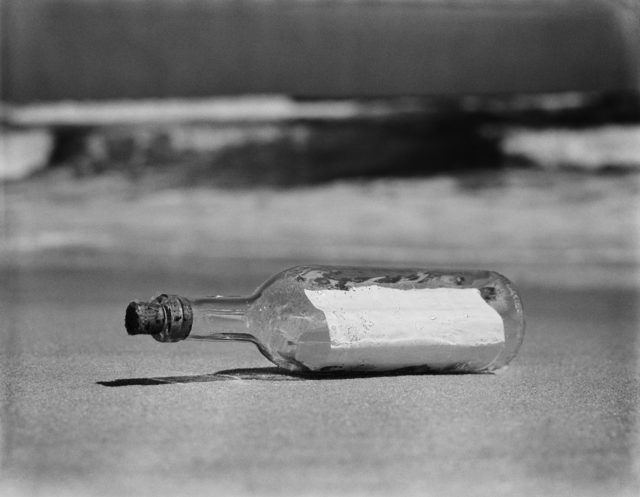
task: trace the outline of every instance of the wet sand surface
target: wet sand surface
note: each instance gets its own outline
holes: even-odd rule
[[[124,268],[121,264],[103,268],[15,264],[2,272],[2,476],[0,491],[3,495],[399,495],[635,495],[638,487],[638,396],[640,381],[637,365],[638,293],[634,288],[545,286],[538,283],[520,284],[528,319],[527,335],[519,355],[507,370],[494,375],[427,375],[311,380],[279,375],[252,345],[202,343],[160,344],[147,337],[127,337],[122,322],[128,300],[166,291],[188,295],[248,293],[270,274],[287,266],[286,261],[227,259],[188,275],[176,271]]]

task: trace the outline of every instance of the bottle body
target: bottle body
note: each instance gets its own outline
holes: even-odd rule
[[[265,356],[280,367],[293,371],[334,372],[425,371],[491,371],[505,366],[516,354],[524,336],[524,317],[520,298],[513,286],[506,278],[492,271],[456,271],[325,266],[297,266],[277,274],[257,289],[252,296],[244,298],[215,297],[185,302],[194,320],[186,339],[217,340],[234,339],[254,342]],[[153,335],[162,341],[174,341],[165,337]]]

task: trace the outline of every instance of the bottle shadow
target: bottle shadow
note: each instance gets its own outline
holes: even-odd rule
[[[387,377],[413,375],[426,375],[477,374],[458,371],[435,371],[422,368],[418,370],[412,368],[387,372],[379,372],[375,373],[369,372],[351,372],[347,373],[335,371],[329,372],[293,372],[275,367],[266,367],[264,368],[254,368],[222,370],[214,373],[198,375],[137,378],[125,378],[106,381],[97,381],[96,384],[108,387],[139,386],[152,386],[170,384],[227,381],[243,380],[272,381],[304,381],[357,379],[377,377]]]

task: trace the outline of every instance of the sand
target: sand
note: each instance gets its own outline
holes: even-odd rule
[[[638,292],[626,289],[561,289],[550,286],[525,285],[521,289],[528,318],[528,331],[520,354],[506,371],[487,375],[430,375],[319,380],[301,379],[278,375],[251,344],[180,343],[160,344],[147,337],[127,337],[122,323],[127,300],[165,290],[196,296],[223,288],[230,293],[244,294],[282,263],[265,260],[247,264],[228,261],[212,270],[186,275],[174,270],[140,271],[130,267],[46,269],[24,265],[3,271],[2,426],[2,495],[49,495],[90,496],[133,495],[273,495],[286,496],[339,495],[407,495],[632,496],[638,484],[638,396],[640,379],[637,366]]]

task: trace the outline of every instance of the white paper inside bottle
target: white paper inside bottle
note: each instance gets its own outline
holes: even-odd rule
[[[331,341],[329,355],[321,366],[365,367],[369,369],[385,369],[428,365],[435,368],[447,367],[462,363],[481,368],[491,363],[502,350],[505,340],[503,319],[481,296],[479,290],[474,288],[396,289],[371,285],[342,290],[305,290],[305,294],[312,304],[325,314]]]

